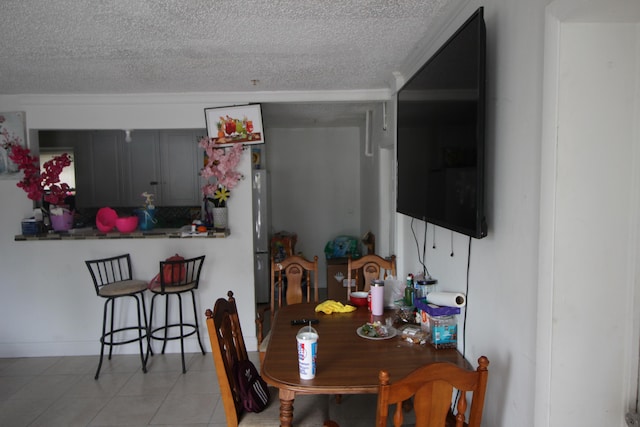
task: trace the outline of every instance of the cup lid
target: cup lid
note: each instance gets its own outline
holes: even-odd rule
[[[318,334],[317,330],[310,325],[305,325],[307,326],[303,326],[298,332],[297,335],[299,335],[307,333],[311,333],[316,335],[317,337],[318,335]]]

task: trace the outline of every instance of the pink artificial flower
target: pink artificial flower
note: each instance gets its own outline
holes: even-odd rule
[[[63,203],[70,189],[67,183],[59,183],[59,176],[63,169],[71,164],[71,159],[67,153],[55,157],[43,164],[44,172],[40,171],[39,161],[38,157],[32,156],[29,149],[19,145],[20,137],[15,141],[11,141],[7,143],[10,158],[24,174],[23,179],[16,184],[20,188],[26,192],[29,199],[36,201],[41,200],[44,195],[44,200],[55,205],[59,205]],[[7,139],[6,128],[1,134]],[[45,194],[45,186],[49,186],[48,194]]]
[[[233,189],[243,177],[241,173],[235,170],[240,162],[243,150],[242,144],[234,144],[228,151],[224,148],[216,148],[212,139],[206,138],[202,138],[198,145],[203,148],[207,154],[208,160],[206,165],[201,171],[200,175],[207,180],[213,177],[217,178],[215,183],[208,183],[202,187],[203,194],[208,198],[212,198],[215,192],[219,187],[223,187],[229,190]]]

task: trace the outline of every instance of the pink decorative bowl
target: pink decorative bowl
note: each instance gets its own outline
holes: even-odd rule
[[[130,216],[128,217],[117,218],[115,224],[117,229],[122,233],[129,233],[135,231],[138,225],[138,216]]]
[[[359,291],[357,292],[351,292],[350,295],[350,301],[353,305],[361,307],[363,306],[367,306],[368,303],[367,298],[368,296],[368,292],[365,292]]]
[[[99,231],[103,232],[107,232],[111,231],[114,227],[116,223],[116,219],[118,218],[116,211],[108,207],[104,207],[99,209],[96,216],[96,225]]]

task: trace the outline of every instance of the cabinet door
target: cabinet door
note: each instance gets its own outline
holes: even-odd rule
[[[152,130],[137,130],[132,133],[132,142],[123,144],[123,149],[126,174],[124,206],[141,207],[145,200],[141,195],[144,191],[154,194],[154,204],[161,205],[162,203],[159,185],[161,177],[160,168],[159,137],[158,131]]]
[[[120,132],[114,131],[96,131],[89,134],[88,149],[89,147],[89,162],[91,165],[91,170],[88,176],[89,182],[89,192],[91,196],[89,202],[89,206],[99,207],[110,206],[119,206],[122,199],[122,170],[119,153],[121,143]]]
[[[202,131],[190,129],[192,130],[169,130],[161,132],[160,145],[162,176],[161,194],[163,206],[198,206],[200,202],[199,173],[201,164],[198,145],[198,135],[203,135]]]

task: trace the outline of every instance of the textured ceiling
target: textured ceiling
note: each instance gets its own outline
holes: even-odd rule
[[[240,91],[369,90],[391,88],[394,71],[399,70],[449,4],[460,0],[88,0],[2,0],[0,10],[0,94],[165,93]]]

